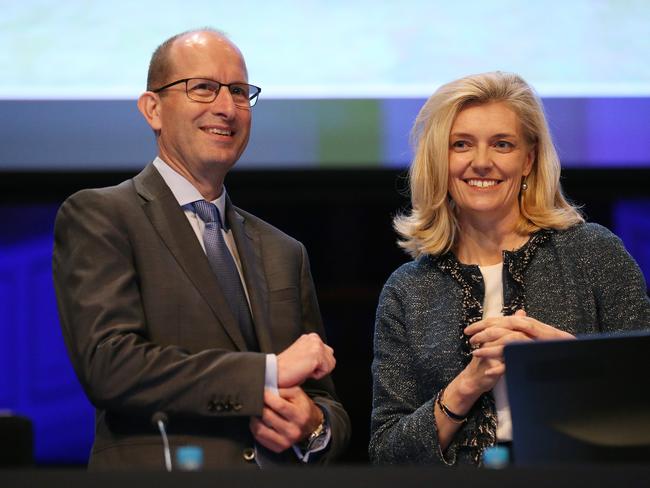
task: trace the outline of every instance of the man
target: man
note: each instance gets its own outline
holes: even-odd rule
[[[239,49],[218,31],[202,30],[178,34],[161,45],[152,56],[146,90],[138,100],[138,108],[156,134],[159,156],[137,176],[115,187],[78,192],[63,204],[56,219],[53,270],[62,328],[75,370],[96,411],[96,436],[89,464],[90,469],[163,468],[162,442],[151,419],[158,412],[167,416],[171,447],[192,443],[203,448],[205,468],[332,460],[342,452],[349,435],[349,418],[336,398],[329,372],[334,368],[333,350],[323,342],[324,333],[304,246],[251,214],[232,206],[224,190],[223,179],[248,145],[252,108],[260,89],[248,84],[247,68]]]

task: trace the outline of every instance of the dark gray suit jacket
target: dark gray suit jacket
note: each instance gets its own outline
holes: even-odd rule
[[[80,191],[64,202],[56,218],[53,268],[61,325],[74,368],[96,411],[96,435],[89,465],[91,469],[163,468],[162,442],[150,419],[157,410],[168,414],[171,447],[187,444],[203,446],[205,468],[255,466],[242,455],[255,444],[248,426],[250,416],[262,414],[265,353],[279,353],[304,333],[315,332],[325,337],[304,245],[261,220],[227,203],[227,217],[237,246],[250,299],[252,314],[261,352],[247,352],[239,327],[230,311],[206,257],[181,207],[155,168],[150,164],[138,176],[115,187]],[[304,383],[304,390],[326,410],[332,430],[331,446],[321,460],[331,459],[342,453],[349,436],[349,418],[336,398],[331,378]],[[274,459],[297,462],[291,450]]]

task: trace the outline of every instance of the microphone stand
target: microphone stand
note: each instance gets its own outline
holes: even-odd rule
[[[151,420],[154,425],[158,427],[162,438],[165,463],[166,471],[171,473],[172,469],[171,453],[170,451],[168,439],[166,431],[166,425],[168,421],[167,415],[163,412],[155,412]]]

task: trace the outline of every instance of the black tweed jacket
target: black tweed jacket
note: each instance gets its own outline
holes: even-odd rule
[[[492,393],[485,394],[476,403],[464,425],[443,454],[439,446],[433,410],[434,396],[469,363],[469,343],[461,330],[482,317],[483,280],[478,266],[461,264],[451,252],[440,256],[424,256],[397,269],[384,286],[377,311],[374,342],[373,381],[373,405],[369,451],[372,462],[383,464],[411,463],[426,464],[480,464],[482,451],[496,440],[496,415]],[[504,252],[504,314],[509,315],[521,308],[537,320],[573,334],[650,328],[650,302],[642,273],[619,239],[607,229],[596,224],[581,224],[564,231],[543,230],[533,235],[526,245],[514,252]]]

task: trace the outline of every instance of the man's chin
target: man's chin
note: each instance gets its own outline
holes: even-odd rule
[[[237,162],[237,158],[216,158],[207,163],[211,166],[222,168],[226,170],[228,170],[234,166]]]

